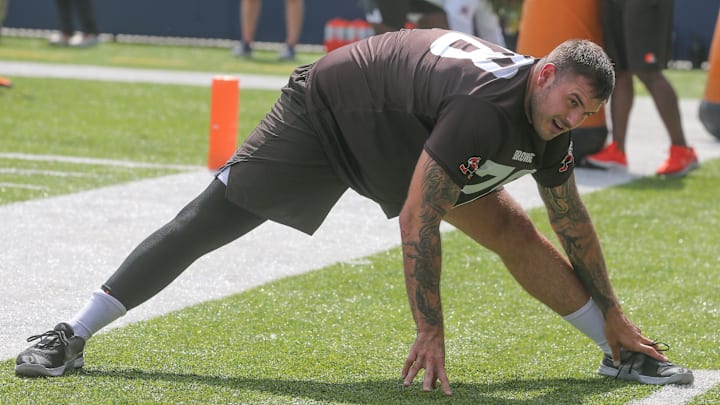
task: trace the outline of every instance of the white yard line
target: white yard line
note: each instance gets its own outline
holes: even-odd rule
[[[32,161],[40,161],[90,165],[113,166],[131,168],[154,168],[180,170],[189,171],[201,169],[204,166],[194,165],[164,164],[160,163],[153,163],[119,160],[95,158],[58,155],[45,155],[18,153],[0,153],[0,159],[8,159]]]
[[[6,168],[0,167],[0,174],[10,174],[22,176],[32,176],[36,175],[40,176],[63,177],[92,177],[96,174],[91,173],[68,171],[58,171],[48,170],[28,169]]]
[[[674,385],[663,386],[660,390],[647,397],[630,402],[629,405],[680,405],[688,403],[695,397],[702,395],[720,383],[720,370],[694,370],[694,384],[690,386]]]
[[[48,188],[44,186],[31,185],[29,184],[16,183],[0,182],[0,189],[5,188],[11,188],[26,189],[33,190],[44,191],[48,190]]]

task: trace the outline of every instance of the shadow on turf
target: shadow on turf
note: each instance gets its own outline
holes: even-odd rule
[[[254,391],[275,396],[302,398],[321,402],[364,403],[416,403],[423,400],[436,400],[445,398],[438,389],[431,393],[422,392],[419,382],[408,388],[403,387],[400,379],[371,380],[352,382],[322,382],[311,380],[302,380],[271,378],[258,378],[226,377],[192,374],[183,374],[133,369],[114,370],[110,369],[84,369],[78,373],[86,376],[119,379],[151,381],[160,381],[173,384],[202,384],[210,387],[216,386],[239,391]],[[597,377],[586,379],[534,379],[516,380],[499,383],[452,383],[453,395],[447,399],[455,403],[525,404],[530,403],[574,404],[588,402],[588,397],[594,397],[623,388],[630,383]]]

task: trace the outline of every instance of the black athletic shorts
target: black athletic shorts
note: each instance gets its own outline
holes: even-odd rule
[[[307,65],[295,70],[276,103],[233,156],[219,172],[228,167],[230,171],[227,183],[226,198],[254,214],[292,227],[309,234],[314,233],[332,208],[348,187],[336,174],[330,164],[310,123],[305,102],[306,78],[311,66]]]
[[[396,29],[402,29],[408,20],[408,14],[413,13],[423,14],[436,13],[444,13],[443,8],[424,0],[365,0],[364,5],[365,11],[367,15],[375,15],[375,10],[379,11],[379,16],[382,21],[371,21],[377,23],[381,22],[383,24]],[[368,20],[369,22],[372,18],[371,16]]]
[[[665,69],[671,55],[674,0],[602,0],[601,8],[605,47],[606,51],[615,64],[618,71],[655,71]]]

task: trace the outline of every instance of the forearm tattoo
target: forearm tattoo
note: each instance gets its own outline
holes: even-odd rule
[[[550,222],[574,269],[576,275],[604,313],[617,303],[616,299],[609,280],[598,237],[587,211],[577,191],[574,180],[572,178],[562,185],[552,188],[539,187],[541,196],[546,205]]]
[[[422,207],[420,217],[420,227],[417,240],[404,241],[406,256],[414,262],[414,266],[409,275],[416,283],[414,298],[417,309],[425,322],[435,326],[442,325],[443,320],[440,296],[440,267],[442,250],[439,224],[445,214],[458,198],[459,188],[448,177],[445,171],[430,159],[424,167],[424,174]]]

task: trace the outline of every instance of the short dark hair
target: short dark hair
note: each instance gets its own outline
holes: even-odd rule
[[[597,98],[603,100],[608,100],[613,90],[615,82],[615,73],[613,65],[609,57],[600,46],[590,40],[571,39],[562,43],[553,49],[544,59],[544,63],[551,63],[555,65],[559,74],[572,73],[583,76],[590,80]]]

